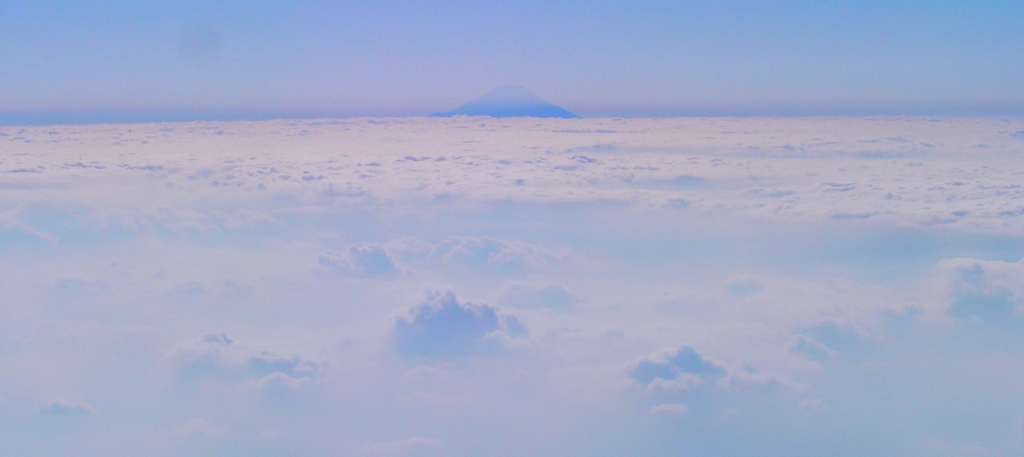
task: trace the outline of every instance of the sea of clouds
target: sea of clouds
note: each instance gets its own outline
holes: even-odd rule
[[[501,119],[463,117],[23,127],[0,128],[0,454],[28,456],[186,455],[265,456],[766,456],[998,456],[1024,453],[1024,120],[992,118]]]

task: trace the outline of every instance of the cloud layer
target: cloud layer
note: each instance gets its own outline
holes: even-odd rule
[[[568,455],[823,455],[842,448],[852,455],[1009,455],[1024,448],[1019,438],[1024,402],[1015,381],[1024,378],[1024,282],[1020,166],[1022,120],[977,118],[501,119],[460,117],[0,128],[0,295],[0,423],[9,433],[0,453],[21,455]]]

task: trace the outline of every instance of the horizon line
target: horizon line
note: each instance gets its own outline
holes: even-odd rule
[[[432,118],[432,112],[380,110],[289,109],[84,109],[80,110],[22,110],[0,111],[0,127],[65,125],[145,124],[154,123],[211,122],[290,120],[382,118]],[[895,108],[871,107],[765,107],[741,106],[697,107],[673,109],[623,110],[616,113],[599,111],[591,115],[582,114],[578,120],[619,118],[632,119],[684,118],[791,117],[863,117],[868,116],[907,117],[1024,117],[1024,105],[955,105],[951,104]]]

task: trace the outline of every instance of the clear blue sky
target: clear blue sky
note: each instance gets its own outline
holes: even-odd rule
[[[586,116],[616,115],[643,116],[708,114],[901,113],[1024,113],[1024,2],[912,2],[908,1],[792,2],[220,2],[13,2],[0,2],[0,120],[7,123],[38,118],[41,113],[96,112],[148,113],[152,116],[212,116],[231,117],[343,115],[415,115],[450,109],[504,84],[524,85],[548,100]]]

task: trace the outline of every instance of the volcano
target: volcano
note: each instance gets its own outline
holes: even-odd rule
[[[432,114],[431,117],[449,117],[458,115],[477,116],[488,116],[496,118],[519,117],[558,118],[579,118],[581,117],[540,98],[525,88],[518,86],[503,86],[481,97],[450,111]]]

